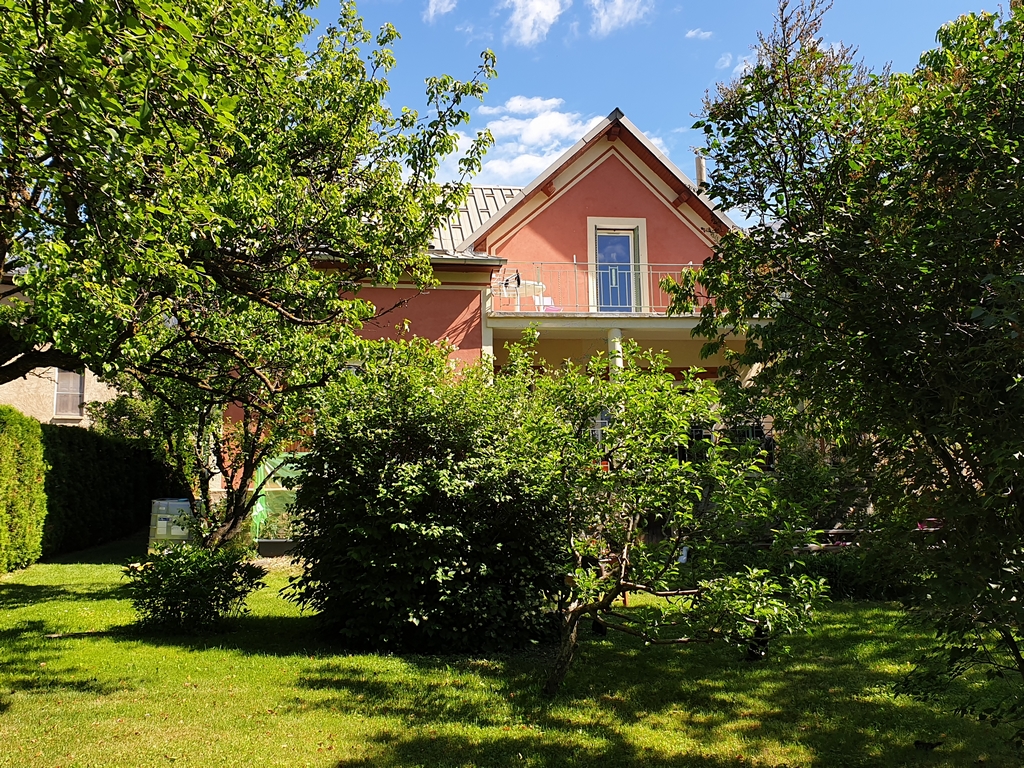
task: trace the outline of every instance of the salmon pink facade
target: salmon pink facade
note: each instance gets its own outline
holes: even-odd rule
[[[461,361],[491,356],[499,366],[505,361],[504,343],[517,339],[530,324],[540,328],[539,355],[552,364],[568,359],[583,363],[598,352],[616,356],[624,339],[635,339],[641,346],[667,352],[676,368],[700,366],[713,373],[719,361],[699,359],[700,341],[691,338],[695,317],[667,317],[668,298],[659,286],[662,279],[700,266],[711,253],[716,239],[733,226],[680,170],[616,109],[526,188],[474,187],[465,206],[439,230],[430,254],[440,286],[422,293],[409,286],[367,289],[359,293],[382,310],[391,309],[363,331],[370,338],[393,336],[406,326],[412,335],[451,340]]]

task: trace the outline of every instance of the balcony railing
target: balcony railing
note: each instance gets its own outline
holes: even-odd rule
[[[599,313],[664,314],[672,299],[659,285],[665,277],[678,278],[683,271],[698,269],[700,264],[577,264],[561,262],[537,262],[506,267],[492,280],[492,311],[500,313]]]

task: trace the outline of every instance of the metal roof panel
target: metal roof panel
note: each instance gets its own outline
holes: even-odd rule
[[[441,224],[436,231],[429,247],[430,251],[451,254],[457,253],[457,246],[467,239],[471,234],[504,207],[519,194],[522,188],[501,186],[473,186],[464,204],[446,221]]]

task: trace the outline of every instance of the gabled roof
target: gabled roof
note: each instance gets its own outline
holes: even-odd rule
[[[696,184],[687,176],[616,108],[526,187],[509,199],[505,205],[485,219],[461,241],[454,241],[454,252],[472,251],[485,240],[486,236],[511,215],[518,207],[539,194],[596,142],[607,136],[622,141],[662,179],[677,195],[672,204],[676,206],[687,204],[718,234],[723,234],[736,226],[726,215],[716,210],[713,200],[698,191]],[[501,189],[511,191],[516,188],[479,188],[484,189]]]

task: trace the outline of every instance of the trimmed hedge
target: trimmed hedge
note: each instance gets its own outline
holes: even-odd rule
[[[10,407],[0,405],[0,573],[29,565],[39,559],[44,522],[47,510],[44,482],[45,469],[40,424],[35,420]]]
[[[168,470],[148,452],[107,436],[78,427],[42,424],[42,437],[44,454],[48,468],[45,485],[48,512],[43,532],[42,553],[47,556],[80,550],[128,535],[148,525],[150,520],[151,499],[185,494],[170,481]]]
[[[77,427],[42,424],[8,406],[0,406],[0,573],[28,566],[44,555],[53,555],[80,550],[133,533],[150,523],[151,499],[183,495],[182,489],[171,481],[169,471],[148,452],[103,435]]]

